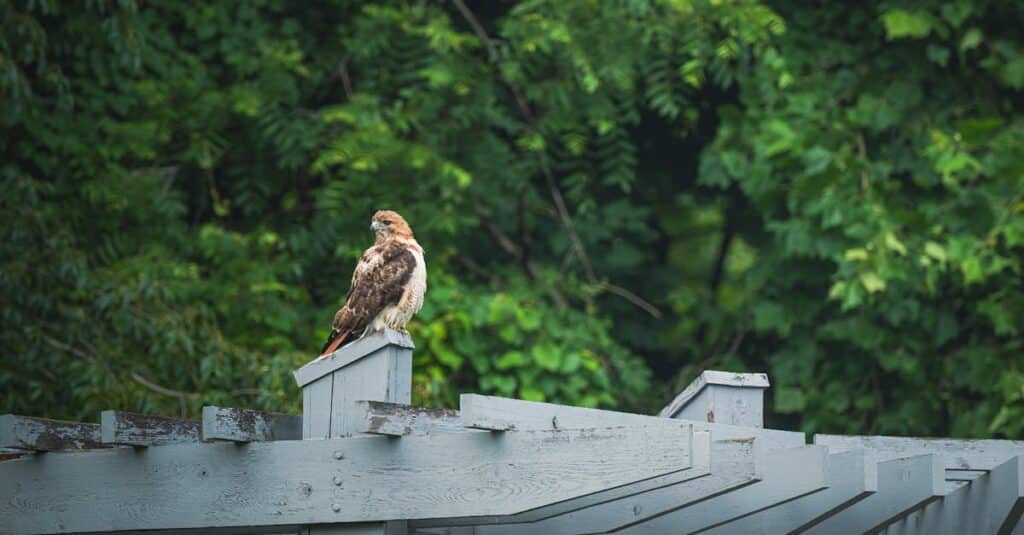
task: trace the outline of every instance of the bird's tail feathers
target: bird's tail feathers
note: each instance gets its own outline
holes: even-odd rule
[[[321,352],[320,357],[326,356],[337,350],[349,337],[351,331],[345,330],[347,331],[333,330],[333,328],[331,333]]]

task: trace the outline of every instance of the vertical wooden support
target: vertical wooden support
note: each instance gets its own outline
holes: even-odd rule
[[[339,349],[329,356],[312,362],[295,371],[294,375],[303,392],[302,436],[303,440],[347,437],[358,433],[365,428],[366,405],[360,401],[376,401],[406,404],[411,403],[412,351],[415,345],[408,334],[390,330],[366,336]],[[311,535],[405,535],[408,531],[404,520],[387,522],[308,526],[302,533]]]
[[[357,403],[362,400],[409,404],[411,400],[411,371],[413,342],[408,334],[389,330],[369,335],[345,346],[328,357],[314,361],[297,370],[294,375],[303,392],[303,439],[346,437],[358,433],[363,426],[359,425],[365,417],[365,407]]]
[[[737,373],[707,370],[703,372],[667,406],[658,415],[666,417],[752,427],[763,427],[764,421],[763,401],[764,391],[769,385],[768,376],[762,373]]]

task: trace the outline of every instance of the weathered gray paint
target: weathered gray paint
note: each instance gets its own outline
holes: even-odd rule
[[[0,515],[14,532],[84,532],[110,530],[262,526],[373,521],[514,514],[689,468],[690,428],[682,426],[674,428],[600,428],[552,431],[473,432],[394,438],[365,436],[342,439],[259,442],[246,444],[212,443],[181,444],[143,449],[118,448],[69,454],[34,456],[0,463]]]
[[[693,433],[692,445],[686,447],[692,451],[692,466],[688,469],[610,489],[571,500],[561,502],[514,515],[454,519],[450,518],[410,522],[411,528],[422,529],[440,526],[476,526],[479,534],[519,533],[529,533],[542,529],[552,533],[564,531],[569,526],[577,526],[587,522],[602,525],[614,525],[615,520],[608,516],[609,507],[603,507],[609,503],[654,490],[694,480],[710,475],[710,435],[706,433]],[[715,453],[723,459],[737,458],[736,452],[724,447]],[[511,524],[511,527],[496,527],[491,524]],[[631,510],[628,518],[634,518]],[[573,512],[579,514],[566,515]]]
[[[768,376],[762,373],[738,373],[709,370],[701,374],[668,405],[658,415],[665,417],[756,427],[763,427],[763,392],[769,385]]]
[[[489,420],[510,423],[518,429],[543,429],[576,428],[604,425],[664,425],[668,422],[682,421],[693,425],[694,431],[710,431],[714,440],[756,438],[759,452],[805,445],[805,437],[803,433],[689,420],[682,420],[605,410],[561,405],[473,394],[462,394],[460,398],[460,416],[466,420]]]
[[[218,440],[238,442],[248,442],[282,440],[302,440],[302,417],[288,414],[263,412],[245,409],[204,406],[202,414],[202,438],[207,441]]]
[[[891,535],[934,534],[972,534],[997,533],[1017,506],[1024,500],[1021,485],[1024,480],[1024,457],[1019,456],[1010,459],[987,473],[913,512],[903,519],[888,527],[886,533]]]
[[[13,450],[36,451],[53,451],[109,447],[101,442],[100,425],[94,424],[29,417],[8,414],[0,416],[0,448]]]
[[[772,451],[766,456],[765,461],[757,466],[759,482],[733,491],[720,494],[629,527],[623,533],[697,533],[746,516],[754,514],[803,496],[820,491],[827,486],[826,469],[828,453],[826,448],[814,446],[806,446],[798,448]]]
[[[729,522],[708,531],[712,534],[726,535],[739,533],[753,535],[769,535],[806,530],[877,491],[877,463],[869,451],[860,450],[832,454],[828,455],[827,474],[828,488],[807,495],[735,521]]]
[[[108,410],[101,413],[101,439],[104,444],[113,445],[126,445],[143,447],[196,442],[201,441],[201,422],[194,420],[186,420]]]
[[[405,404],[363,400],[357,402],[363,413],[357,432],[394,436],[401,436],[413,434],[427,434],[443,432],[465,432],[465,427],[458,411],[449,409],[429,409]]]
[[[391,346],[412,350],[416,347],[411,338],[408,334],[388,329],[383,331],[370,334],[340,348],[325,358],[313,360],[294,372],[294,376],[298,384],[302,387],[372,354],[381,349]]]
[[[810,529],[806,533],[823,534],[876,532],[899,520],[914,510],[925,505],[943,495],[945,491],[943,475],[944,462],[939,455],[928,454],[900,459],[896,459],[878,463],[878,491],[854,504]]]
[[[514,535],[570,533],[605,533],[700,501],[710,497],[734,491],[757,482],[752,442],[746,441],[711,441],[707,433],[695,433],[694,466],[691,470],[681,474],[677,481],[664,485],[652,485],[644,489],[632,484],[629,493],[616,499],[573,510],[533,523],[487,526],[476,526],[477,535]]]
[[[814,436],[814,443],[827,446],[834,451],[841,451],[855,449],[870,449],[875,451],[880,461],[930,453],[941,455],[944,459],[946,469],[979,470],[990,470],[1014,456],[1024,454],[1024,441],[984,439],[946,439],[879,436],[848,436],[819,434]]]
[[[296,379],[304,392],[303,439],[349,437],[365,429],[365,408],[358,404],[363,400],[408,404],[411,398],[412,341],[407,334],[388,330],[362,338],[340,349],[328,357],[314,361],[295,372]]]

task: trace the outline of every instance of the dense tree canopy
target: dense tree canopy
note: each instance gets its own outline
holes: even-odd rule
[[[427,253],[429,284],[426,306],[410,328],[416,341],[414,402],[451,405],[461,391],[636,410],[655,410],[702,368],[769,371],[774,383],[770,406],[775,425],[810,431],[1024,437],[1024,81],[1024,3],[990,1],[834,3],[812,8],[801,2],[745,0],[445,2],[258,1],[231,3],[5,0],[0,1],[0,345],[0,411],[92,419],[104,408],[192,415],[205,403],[297,412],[299,395],[289,372],[315,355],[343,298],[355,260],[372,239],[366,227],[374,209],[395,208],[410,221]]]

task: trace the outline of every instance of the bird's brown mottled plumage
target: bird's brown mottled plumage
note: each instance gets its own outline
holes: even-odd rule
[[[354,272],[345,305],[336,313],[332,326],[332,331],[321,352],[321,356],[331,353],[347,341],[360,337],[369,330],[388,328],[403,330],[406,323],[422,306],[426,285],[426,274],[422,249],[416,241],[409,226],[400,215],[392,211],[380,211],[373,215],[371,226],[376,235],[375,244],[364,252]]]

